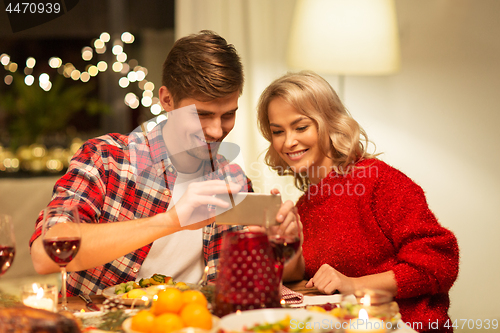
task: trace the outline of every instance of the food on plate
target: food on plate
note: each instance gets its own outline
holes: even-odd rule
[[[175,287],[181,290],[187,290],[191,288],[185,283],[183,282],[177,282],[173,284],[175,285]]]
[[[161,274],[153,274],[150,278],[144,279],[139,280],[139,285],[141,288],[145,288],[154,285],[166,284],[170,285],[174,285],[175,283],[172,278],[173,277],[163,275]]]
[[[142,298],[143,296],[147,296],[148,294],[145,290],[141,289],[133,289],[122,295],[122,298],[131,298],[129,299]]]
[[[292,318],[288,313],[284,318],[278,321],[272,323],[266,322],[261,323],[257,323],[252,326],[247,327],[243,327],[242,332],[274,333],[288,332],[290,333],[311,332],[311,328],[306,326],[299,327],[299,325],[293,324],[298,322],[296,319],[293,323]],[[233,333],[223,329],[219,329],[216,333]],[[311,317],[309,317],[304,320],[301,320],[302,323],[307,323],[311,321]]]
[[[367,313],[370,317],[374,317],[382,320],[385,322],[390,322],[395,325],[401,318],[401,314],[399,312],[399,308],[396,302],[392,301],[393,302],[386,303],[379,305],[365,306],[362,304],[347,302],[345,301],[340,303],[340,305],[329,312],[334,316],[343,321],[347,321],[352,320],[358,318],[360,309],[366,308]]]
[[[134,281],[130,281],[128,282],[122,283],[116,286],[114,291],[117,295],[126,293],[132,290],[141,287]]]
[[[328,312],[327,311],[327,309],[325,307],[316,305],[311,305],[313,306],[307,306],[306,309],[310,311],[324,313]]]
[[[341,321],[346,322],[357,319],[359,316],[359,311],[364,308],[366,310],[369,317],[377,318],[382,320],[385,322],[391,322],[392,327],[396,327],[399,320],[401,320],[401,315],[397,303],[393,301],[381,304],[376,304],[369,306],[349,301],[343,301],[339,304],[333,304],[329,303],[320,305],[305,306],[308,311],[320,312],[332,315]]]
[[[168,333],[182,329],[185,326],[181,319],[177,314],[171,313],[165,313],[155,317],[153,323],[151,333]]]
[[[311,311],[322,312],[328,312],[334,309],[338,306],[337,304],[329,303],[324,303],[326,304],[316,305],[310,305],[306,306],[306,309]]]
[[[207,307],[208,301],[206,297],[201,291],[195,290],[187,290],[182,293],[182,301],[184,304],[191,303],[197,303],[203,306]]]
[[[184,324],[189,327],[195,327],[208,330],[212,329],[212,315],[208,310],[206,306],[194,302],[186,304],[180,311],[180,316]]]
[[[184,304],[182,300],[182,294],[183,292],[176,288],[166,288],[166,289],[158,292],[157,299],[152,306],[152,312],[157,315],[168,312],[173,313],[178,313]]]
[[[251,327],[245,327],[243,331],[260,332],[264,332],[268,333],[275,332],[291,332],[291,322],[290,324],[291,318],[289,314],[283,319],[273,323],[268,323],[266,322],[262,324],[257,324]],[[299,329],[297,330],[293,330],[293,332],[299,332],[303,331]],[[309,322],[311,318],[307,318],[304,322]]]
[[[35,333],[39,332],[50,333],[77,333],[81,332],[79,323],[76,321],[78,320],[68,313],[56,313],[45,310],[32,308],[23,306],[14,306],[16,307],[0,308],[0,332],[25,333]]]
[[[169,286],[162,290],[158,291],[156,300],[154,300],[150,309],[146,310],[142,310],[133,316],[131,320],[131,328],[135,331],[145,333],[169,333],[187,327],[201,328],[209,331],[212,327],[212,316],[207,307],[208,303],[203,293],[197,290],[189,290],[183,291],[173,286]]]
[[[118,295],[129,293],[131,291],[136,289],[147,288],[157,286],[174,286],[182,290],[186,290],[190,288],[186,283],[182,282],[175,282],[172,277],[160,274],[153,274],[150,278],[142,279],[138,282],[132,281],[121,283],[115,286],[114,293]],[[139,298],[143,296],[135,297],[131,297],[128,295],[123,298]],[[139,293],[136,294],[139,295]]]
[[[135,331],[142,332],[151,332],[155,318],[155,315],[151,312],[147,310],[142,310],[136,314],[132,317],[131,324],[131,329]]]

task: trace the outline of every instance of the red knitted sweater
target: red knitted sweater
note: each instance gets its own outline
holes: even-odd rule
[[[439,322],[439,332],[450,332],[454,330],[443,327],[448,319],[449,297],[448,292],[458,275],[459,255],[457,241],[453,233],[440,225],[428,206],[423,190],[404,174],[383,162],[375,159],[358,162],[354,171],[345,176],[332,172],[317,185],[312,185],[299,200],[297,204],[303,225],[304,239],[303,250],[306,266],[306,278],[312,277],[322,264],[327,263],[345,275],[351,277],[358,277],[393,270],[398,287],[396,299],[404,322],[411,323],[413,328],[421,332],[437,332],[433,323]]]

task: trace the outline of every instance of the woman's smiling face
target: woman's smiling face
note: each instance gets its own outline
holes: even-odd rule
[[[304,115],[282,98],[278,97],[272,100],[268,106],[268,115],[270,127],[272,134],[272,146],[280,156],[291,168],[294,173],[306,173],[312,184],[316,184],[322,179],[331,171],[333,162],[321,151],[317,126],[312,119]]]

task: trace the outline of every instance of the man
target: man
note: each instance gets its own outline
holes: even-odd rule
[[[203,31],[180,39],[175,43],[164,64],[159,98],[168,115],[168,120],[157,125],[148,133],[143,129],[130,135],[110,134],[87,141],[74,156],[67,172],[55,185],[53,198],[49,205],[78,205],[81,220],[82,242],[78,255],[68,266],[67,296],[100,292],[108,286],[149,276],[153,273],[167,273],[179,281],[196,282],[201,278],[205,265],[209,267],[208,280],[215,278],[222,233],[238,227],[215,225],[213,215],[207,214],[207,207],[219,206],[228,207],[225,202],[215,197],[214,194],[252,190],[251,183],[238,165],[231,164],[217,153],[218,147],[233,127],[244,80],[241,61],[233,46],[213,32]],[[32,261],[37,272],[41,274],[56,272],[60,269],[44,251],[41,238],[42,213],[30,242]],[[293,203],[287,202],[283,204],[277,216],[278,223],[296,219]]]

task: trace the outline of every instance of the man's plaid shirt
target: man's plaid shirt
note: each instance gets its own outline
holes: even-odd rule
[[[50,206],[66,206],[77,205],[83,223],[107,223],[149,217],[166,211],[172,197],[171,191],[177,174],[168,156],[161,132],[163,126],[157,126],[146,137],[140,132],[129,135],[115,134],[106,135],[87,141],[74,156],[66,174],[56,182]],[[152,245],[149,244],[126,255],[104,265],[87,270],[69,273],[67,281],[67,296],[73,296],[83,293],[100,294],[105,287],[134,280]],[[208,280],[215,279],[223,231],[240,229],[241,227],[211,224],[203,228],[203,249],[205,262],[209,267]],[[245,186],[242,191],[252,192],[251,183],[238,165],[229,163],[224,157],[217,155],[213,166],[208,161],[204,163],[204,180],[223,179]],[[35,239],[41,235],[42,219],[43,211],[38,218],[35,231],[30,240],[30,246]]]

